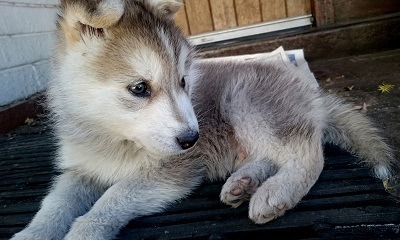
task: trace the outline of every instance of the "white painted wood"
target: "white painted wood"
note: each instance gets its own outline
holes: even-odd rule
[[[311,19],[311,15],[303,16],[283,19],[267,22],[260,23],[247,26],[230,29],[226,30],[216,31],[208,33],[190,36],[189,39],[193,45],[200,45],[217,42],[243,37],[261,34],[290,29],[307,26],[309,26],[312,24]]]

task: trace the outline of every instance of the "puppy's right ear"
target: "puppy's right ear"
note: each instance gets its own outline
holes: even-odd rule
[[[147,0],[148,4],[150,4],[155,11],[156,12],[162,16],[170,19],[174,19],[173,18],[175,14],[184,4],[183,5],[183,0]]]
[[[117,23],[124,13],[124,0],[61,0],[61,13],[58,24],[68,43],[74,43],[81,40],[84,35],[96,38],[102,38],[107,37],[107,28]]]

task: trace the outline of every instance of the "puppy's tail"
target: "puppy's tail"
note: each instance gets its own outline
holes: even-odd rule
[[[393,168],[396,167],[396,161],[392,149],[388,146],[380,135],[379,130],[373,126],[369,119],[360,112],[358,112],[349,105],[341,102],[336,98],[332,96],[326,96],[324,99],[324,108],[328,111],[327,122],[324,134],[324,139],[325,143],[331,143],[336,145],[363,159],[364,163],[374,171],[376,176],[383,180],[390,178]]]

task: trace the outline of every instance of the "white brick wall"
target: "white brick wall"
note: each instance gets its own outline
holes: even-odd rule
[[[55,18],[57,12],[58,0],[0,0],[0,106],[4,106],[9,104],[26,98],[45,89],[50,75],[50,68],[49,59],[53,49],[55,34]]]

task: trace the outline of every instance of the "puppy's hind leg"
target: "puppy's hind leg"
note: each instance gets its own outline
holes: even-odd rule
[[[277,167],[273,164],[265,159],[257,159],[250,162],[241,167],[228,178],[223,187],[220,196],[221,201],[235,208],[242,204],[244,201],[249,200],[251,196],[255,193],[257,189],[267,178],[276,173]]]
[[[75,218],[87,212],[94,202],[99,198],[103,191],[103,190],[94,186],[87,180],[82,179],[81,177],[72,173],[64,173],[56,179],[50,192],[44,199],[40,209],[31,222],[24,230],[14,235],[13,240],[52,240],[63,239]]]
[[[311,143],[304,139],[292,150],[297,158],[291,159],[287,159],[280,167],[277,173],[273,176],[267,179],[257,190],[255,194],[251,197],[249,207],[249,218],[253,220],[255,223],[262,224],[272,220],[284,214],[286,210],[293,208],[310,189],[316,182],[323,168],[323,157],[322,144],[318,142]]]

